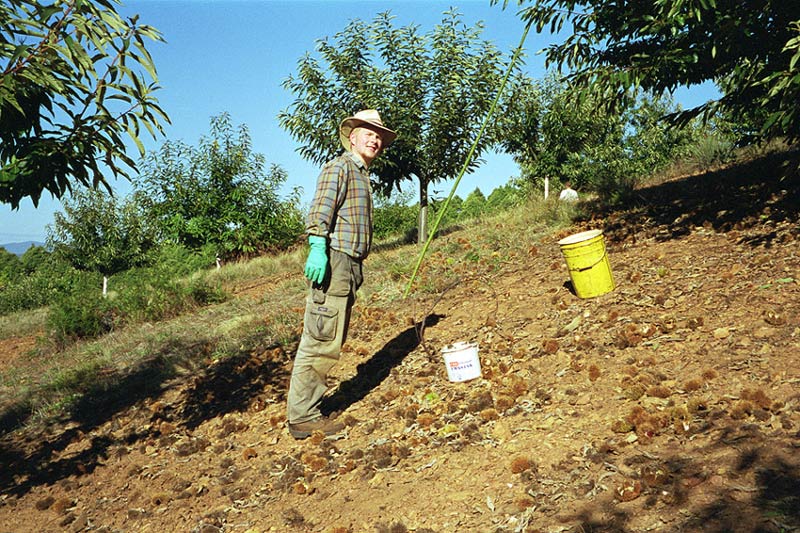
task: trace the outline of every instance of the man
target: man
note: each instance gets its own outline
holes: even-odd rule
[[[326,378],[329,371],[339,359],[341,348],[347,336],[351,311],[358,290],[363,281],[362,263],[369,253],[372,240],[372,201],[368,167],[382,150],[393,142],[397,134],[384,126],[377,110],[363,110],[341,121],[338,133],[345,152],[325,165],[318,179],[315,193],[307,219],[307,229],[310,250],[304,271],[311,284],[306,303],[303,332],[294,363],[287,399],[287,417],[291,435],[300,440],[317,431],[332,435],[344,429],[344,424],[321,415],[319,405],[327,388]]]
[[[559,200],[572,203],[578,201],[578,192],[571,188],[571,182],[566,180],[564,187],[559,196]]]

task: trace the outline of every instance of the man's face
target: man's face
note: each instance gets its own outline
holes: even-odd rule
[[[351,145],[351,151],[361,157],[368,166],[381,152],[383,145],[383,141],[379,131],[369,126],[360,126],[352,130],[349,137]]]

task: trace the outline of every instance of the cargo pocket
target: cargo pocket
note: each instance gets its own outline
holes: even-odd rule
[[[312,307],[308,311],[308,316],[305,322],[305,326],[308,333],[315,339],[319,341],[330,341],[335,339],[338,319],[338,310],[332,307],[317,305]]]

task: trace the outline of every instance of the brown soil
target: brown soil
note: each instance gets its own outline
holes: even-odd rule
[[[37,432],[4,414],[0,477],[0,531],[111,531],[484,532],[629,532],[652,531],[772,532],[800,530],[800,368],[798,364],[800,252],[798,176],[780,182],[764,179],[764,160],[750,166],[677,180],[641,190],[634,208],[600,213],[562,233],[519,245],[525,253],[498,253],[491,269],[479,260],[456,287],[400,302],[360,301],[348,346],[332,380],[337,387],[325,403],[326,411],[336,411],[350,425],[341,438],[292,440],[284,425],[284,394],[293,348],[269,347],[210,365],[201,372],[157,386],[147,386],[164,360],[156,356],[119,387],[143,391],[133,399],[109,394],[84,400],[69,418]],[[569,232],[604,227],[617,289],[603,296],[583,300],[572,294],[557,240]],[[438,350],[457,340],[479,343],[482,378],[462,383],[449,382]],[[446,237],[452,248],[472,246],[456,232]],[[412,323],[426,315],[425,328]]]
[[[23,336],[14,336],[0,340],[0,369],[12,367],[18,358],[23,356],[36,346],[36,336],[28,335]]]

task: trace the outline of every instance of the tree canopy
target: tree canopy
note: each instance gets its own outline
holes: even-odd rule
[[[53,225],[48,227],[48,247],[75,268],[109,276],[148,263],[151,251],[157,247],[157,236],[153,221],[142,211],[142,197],[133,195],[124,200],[119,200],[101,190],[86,190],[73,193],[72,197],[63,202],[64,212],[55,212]]]
[[[597,102],[612,106],[628,98],[632,89],[642,89],[659,94],[708,81],[716,82],[723,94],[721,98],[675,115],[674,119],[681,121],[699,115],[708,118],[718,111],[734,118],[757,120],[761,135],[769,138],[785,136],[791,140],[800,140],[800,112],[797,105],[800,93],[800,2],[792,1],[682,0],[609,2],[604,0],[520,0],[522,18],[534,25],[537,30],[567,35],[564,40],[545,49],[547,64],[567,69],[571,83],[593,94]]]
[[[36,0],[7,0],[0,4],[0,164],[0,201],[17,208],[21,199],[30,198],[36,206],[44,190],[60,199],[75,183],[96,188],[102,185],[110,191],[102,166],[114,175],[127,177],[136,164],[126,153],[126,139],[130,139],[144,153],[139,131],[144,127],[153,137],[162,132],[162,121],[169,120],[153,95],[158,88],[156,70],[144,41],[162,41],[160,33],[154,27],[139,23],[138,15],[124,20],[116,11],[118,0],[63,0],[52,2]]]
[[[164,239],[196,250],[210,245],[216,254],[224,258],[246,256],[272,249],[283,249],[294,243],[302,232],[302,217],[296,206],[299,201],[299,192],[295,189],[288,201],[281,201],[277,192],[287,178],[286,172],[276,164],[267,168],[265,155],[253,152],[249,130],[245,124],[235,128],[228,114],[211,117],[211,134],[202,137],[196,147],[177,141],[166,141],[160,150],[148,154],[142,166],[142,172],[135,182],[136,187],[147,197],[147,210],[160,229]]]
[[[0,291],[4,288],[7,283],[17,278],[24,271],[20,260],[18,256],[8,251],[4,248],[0,247]]]
[[[615,113],[608,113],[591,98],[575,98],[573,89],[562,79],[552,73],[544,79],[518,84],[515,95],[517,105],[502,117],[503,136],[500,145],[512,155],[523,171],[523,176],[532,181],[544,177],[553,178],[560,182],[571,181],[578,189],[593,190],[606,199],[620,200],[629,193],[641,177],[663,168],[692,141],[695,130],[692,123],[689,127],[664,128],[661,119],[676,109],[670,97],[656,98],[648,93],[629,98]]]
[[[379,14],[371,23],[355,20],[332,38],[320,39],[317,46],[320,58],[307,54],[298,63],[296,75],[288,77],[283,86],[296,95],[291,106],[279,114],[279,122],[301,145],[298,152],[305,158],[319,164],[341,151],[337,133],[338,124],[345,117],[365,107],[378,109],[386,125],[399,133],[398,139],[370,168],[384,194],[400,188],[405,180],[418,180],[420,205],[424,209],[428,204],[428,186],[433,183],[455,177],[464,164],[471,145],[495,97],[504,72],[502,55],[491,42],[481,40],[482,25],[467,27],[456,10],[445,12],[442,22],[427,34],[421,34],[417,26],[395,27],[390,12]],[[481,163],[480,156],[494,142],[491,130],[483,137],[468,168],[473,170]]]

